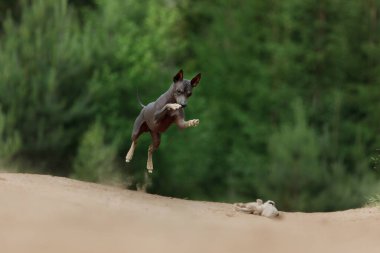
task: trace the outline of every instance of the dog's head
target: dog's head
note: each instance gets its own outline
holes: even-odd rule
[[[201,77],[201,73],[198,73],[195,77],[190,80],[183,79],[183,73],[182,68],[173,78],[173,83],[174,81],[173,87],[174,97],[176,101],[176,103],[180,104],[182,107],[186,107],[188,98],[192,95],[192,89],[198,85],[200,81]]]
[[[261,214],[263,216],[268,217],[270,218],[279,216],[279,212],[275,206],[275,202],[271,200],[269,200],[265,202],[262,207],[263,207],[263,210]]]

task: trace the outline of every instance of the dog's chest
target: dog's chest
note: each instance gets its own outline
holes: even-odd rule
[[[166,116],[161,120],[161,121],[157,123],[157,128],[158,132],[162,132],[166,131],[169,126],[170,126],[173,122],[174,124],[175,118],[174,116],[168,116],[170,115]]]

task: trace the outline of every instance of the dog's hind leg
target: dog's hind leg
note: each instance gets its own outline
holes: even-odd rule
[[[148,151],[147,168],[148,172],[151,173],[153,172],[153,163],[152,156],[154,151],[159,147],[160,143],[160,134],[156,132],[150,132],[151,134],[153,143],[149,146]]]
[[[152,173],[153,169],[152,152],[153,154],[153,145],[151,144],[148,149],[147,167],[148,172],[151,173]]]
[[[142,113],[139,113],[141,114],[137,117],[135,122],[134,125],[131,140],[132,138],[132,143],[130,148],[126,156],[126,161],[127,163],[131,161],[133,157],[134,152],[137,144],[137,140],[140,135],[144,132],[146,132],[148,128],[147,127],[146,123],[144,122],[142,117]]]
[[[253,213],[253,212],[254,211],[249,208],[243,205],[235,204],[235,206],[234,206],[236,211],[238,211],[250,214]]]
[[[132,160],[135,148],[137,143],[136,140],[133,140],[130,148],[126,156],[126,162],[128,163]]]

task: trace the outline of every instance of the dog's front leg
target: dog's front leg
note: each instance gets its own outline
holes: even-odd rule
[[[169,111],[173,111],[177,110],[181,108],[181,105],[176,103],[167,103],[169,104],[165,104],[165,106],[160,110],[154,114],[154,119],[156,122],[161,120],[161,119],[165,117],[166,113]]]
[[[199,125],[199,119],[195,119],[187,121],[184,120],[184,118],[177,118],[176,121],[177,126],[181,128],[182,129],[190,127],[195,127]]]

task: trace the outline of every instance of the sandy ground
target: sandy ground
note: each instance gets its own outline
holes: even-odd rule
[[[312,252],[380,252],[380,210],[376,208],[366,208],[329,213],[280,213],[281,219],[273,219],[234,212],[231,204],[192,201],[163,197],[106,186],[57,177],[39,175],[0,173],[0,252],[5,253],[23,252],[28,253],[75,253],[119,252],[128,253],[152,252],[156,253],[187,252],[279,252],[283,253]]]

